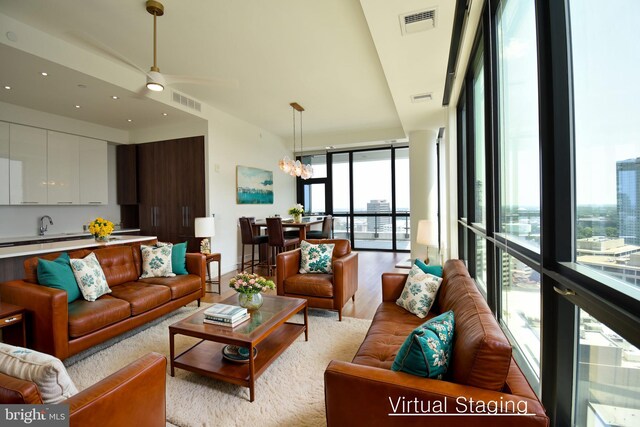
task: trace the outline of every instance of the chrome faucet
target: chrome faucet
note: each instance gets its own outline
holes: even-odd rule
[[[51,217],[47,215],[44,216],[40,218],[40,223],[39,234],[40,236],[44,236],[48,226],[45,223],[45,219],[48,219],[49,223],[49,225],[53,225],[53,222]]]

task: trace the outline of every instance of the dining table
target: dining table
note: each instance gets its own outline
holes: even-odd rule
[[[307,219],[303,218],[301,222],[293,222],[293,220],[283,219],[282,224],[283,228],[294,228],[298,229],[299,233],[299,237],[300,241],[305,240],[306,238],[306,232],[314,225],[323,223],[323,219],[313,219],[309,218]],[[253,224],[256,234],[260,234],[260,229],[268,227],[265,219],[262,220],[258,220]]]

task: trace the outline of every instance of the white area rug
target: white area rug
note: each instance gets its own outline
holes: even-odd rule
[[[309,342],[304,342],[304,333],[256,380],[256,400],[252,403],[248,401],[249,392],[248,388],[232,385],[176,368],[176,376],[172,378],[167,365],[167,424],[179,426],[322,426],[326,425],[324,402],[324,370],[332,359],[350,361],[362,342],[371,322],[367,320],[343,317],[343,321],[338,323],[336,313],[310,309],[309,322]],[[195,306],[183,307],[166,320],[68,367],[68,371],[79,390],[86,388],[147,353],[153,351],[169,356],[168,326],[196,311]],[[176,335],[176,355],[198,340]]]

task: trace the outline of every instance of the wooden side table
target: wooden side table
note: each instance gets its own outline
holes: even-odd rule
[[[221,294],[221,253],[212,253],[210,254],[205,254],[205,260],[207,267],[208,280],[205,282],[211,284],[217,284],[218,288],[217,292],[205,290],[208,293],[214,293]],[[212,278],[210,267],[211,262],[217,262],[218,270],[218,279],[214,281]]]
[[[11,333],[13,337],[21,338],[21,346],[26,348],[26,336],[25,313],[25,309],[22,307],[6,303],[0,302],[0,327],[3,331],[3,337],[5,332]],[[21,335],[18,335],[17,328],[18,324],[21,328]]]

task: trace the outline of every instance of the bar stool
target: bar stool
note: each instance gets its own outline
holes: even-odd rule
[[[239,271],[243,271],[250,266],[252,274],[254,271],[254,267],[260,263],[255,263],[255,245],[259,246],[268,243],[268,236],[254,235],[253,228],[254,218],[250,217],[241,217],[239,219],[241,234],[242,248],[241,263]],[[245,261],[245,245],[251,245],[251,261]]]
[[[286,238],[284,234],[282,222],[280,217],[266,219],[267,224],[268,244],[270,250],[271,256],[269,263],[269,275],[272,275],[272,271],[275,270],[275,262],[278,254],[290,247],[294,247],[300,243],[299,237],[291,238]]]
[[[313,230],[307,231],[306,235],[308,239],[327,239],[331,238],[332,230],[332,224],[333,220],[331,215],[326,215],[323,220],[322,230]]]

